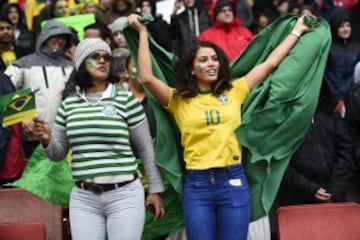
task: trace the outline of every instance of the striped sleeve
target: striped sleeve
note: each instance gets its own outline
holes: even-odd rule
[[[132,93],[129,93],[128,98],[126,105],[127,113],[127,120],[129,128],[133,128],[135,127],[139,124],[143,122],[146,118],[144,110],[140,102],[136,99]]]
[[[66,127],[66,112],[65,110],[66,104],[64,100],[59,107],[57,113],[55,120],[55,124],[56,124],[62,127]]]

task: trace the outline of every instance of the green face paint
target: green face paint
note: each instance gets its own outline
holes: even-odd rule
[[[195,67],[198,72],[202,73],[203,72],[203,68],[199,65],[196,65]]]
[[[55,11],[54,9],[55,16],[59,17],[68,15],[68,5],[67,1],[57,1],[55,4]]]
[[[137,82],[137,78],[138,76],[137,71],[135,67],[132,67],[130,70],[130,77],[133,81]]]
[[[94,69],[96,68],[96,64],[97,64],[96,60],[88,58],[85,63],[86,63],[86,67],[89,69]]]

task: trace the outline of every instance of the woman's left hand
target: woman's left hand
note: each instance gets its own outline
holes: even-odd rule
[[[151,193],[147,195],[145,203],[146,208],[150,209],[150,210],[154,215],[154,219],[160,219],[164,217],[165,212],[165,208],[164,208],[162,199],[160,193]]]
[[[310,30],[311,28],[311,27],[305,24],[305,17],[309,17],[316,18],[315,16],[307,14],[305,14],[298,18],[298,19],[293,29],[294,30],[300,34],[302,34]]]

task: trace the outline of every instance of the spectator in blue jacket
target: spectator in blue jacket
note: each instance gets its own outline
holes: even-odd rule
[[[330,21],[332,36],[333,40],[328,58],[324,75],[324,81],[330,92],[330,96],[333,100],[335,109],[340,113],[344,113],[343,104],[344,97],[354,85],[354,68],[356,63],[360,61],[360,45],[352,40],[352,30],[349,15],[345,12],[341,11],[334,14]]]

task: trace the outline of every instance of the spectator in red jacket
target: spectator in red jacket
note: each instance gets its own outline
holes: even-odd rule
[[[198,39],[198,40],[202,41],[206,41],[213,42],[224,50],[228,57],[229,61],[231,61],[240,54],[252,39],[253,35],[250,30],[242,26],[241,20],[236,16],[235,12],[236,6],[234,1],[230,0],[218,0],[214,1],[210,9],[210,12],[213,23],[211,27],[202,32]]]

